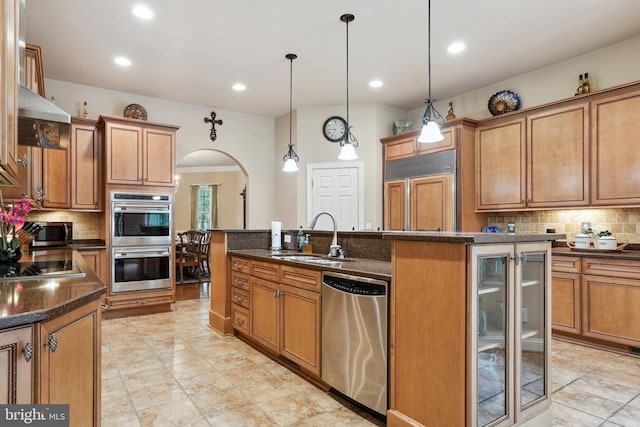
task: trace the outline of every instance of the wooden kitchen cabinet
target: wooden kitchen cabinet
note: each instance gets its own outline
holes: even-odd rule
[[[106,168],[106,184],[142,185],[149,186],[175,186],[175,149],[176,139],[175,135],[178,127],[169,125],[145,122],[139,120],[108,116],[101,116],[100,119],[104,124],[105,162]]]
[[[36,393],[36,404],[69,404],[69,421],[71,427],[100,426],[101,412],[100,408],[101,394],[101,323],[99,301],[97,300],[86,305],[39,325],[40,350],[38,378],[38,389]]]
[[[103,157],[102,136],[102,129],[98,126],[98,122],[94,120],[82,119],[73,117],[71,123],[70,153],[71,169],[71,197],[70,208],[74,210],[103,211],[102,201],[105,195],[102,180],[102,161]]]
[[[231,302],[232,322],[234,330],[247,336],[265,350],[285,358],[296,365],[307,374],[320,377],[321,307],[321,273],[318,271],[266,262],[232,257],[231,264]],[[252,275],[247,275],[244,271],[250,271]]]
[[[0,404],[29,404],[33,402],[33,397],[32,384],[34,359],[33,336],[33,326],[27,326],[11,330],[0,332]]]
[[[476,209],[483,210],[519,209],[526,207],[526,123],[524,119],[517,119],[490,125],[477,127],[475,152],[476,158]]]
[[[71,205],[70,174],[71,170],[71,160],[69,146],[64,149],[42,149],[42,186],[44,198],[42,204],[42,208],[59,209],[69,209]]]
[[[385,162],[423,155],[451,149],[455,148],[455,141],[454,128],[450,127],[441,129],[444,140],[433,143],[422,143],[418,142],[418,138],[421,132],[421,128],[410,132],[406,132],[396,136],[392,136],[381,139],[383,146],[383,159]]]
[[[581,334],[581,317],[582,313],[581,302],[581,257],[574,257],[557,256],[552,258],[552,283],[551,287],[552,299],[552,327],[554,331],[562,331],[577,334]]]
[[[591,172],[592,176],[591,193],[591,204],[595,206],[608,206],[631,205],[637,206],[640,202],[640,151],[638,147],[640,143],[640,91],[637,87],[619,94],[601,98],[591,102]]]
[[[414,178],[410,179],[410,184],[411,230],[420,230],[453,231],[454,226],[453,221],[454,217],[453,188],[453,174],[442,174],[433,176]]]
[[[107,278],[106,269],[108,264],[107,255],[106,249],[96,249],[86,250],[78,249],[78,250],[84,258],[85,262],[94,272],[103,283],[108,283]]]
[[[407,190],[407,179],[399,179],[401,180],[388,181],[384,183],[385,212],[384,215],[384,229],[392,231],[404,231],[407,227]]]
[[[3,30],[0,34],[0,183],[14,185],[14,178],[18,170],[17,153],[18,100],[19,52],[18,13],[18,0],[6,0],[0,3],[0,22]]]
[[[582,262],[582,334],[587,337],[596,338],[619,344],[636,347],[640,347],[640,310],[640,262],[631,260],[604,259],[585,257]]]
[[[588,206],[589,201],[589,105],[585,103],[575,105],[551,109],[527,116],[527,191],[526,204],[528,208]]]

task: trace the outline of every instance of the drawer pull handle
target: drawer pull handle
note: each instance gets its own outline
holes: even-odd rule
[[[27,362],[30,362],[32,358],[33,354],[33,345],[31,342],[27,342],[23,350],[22,350],[24,357]]]
[[[54,354],[57,348],[57,336],[53,333],[49,335],[49,340],[44,343],[44,347],[49,347],[51,352]]]
[[[237,324],[239,325],[243,325],[245,321],[244,319],[238,318],[237,320]]]

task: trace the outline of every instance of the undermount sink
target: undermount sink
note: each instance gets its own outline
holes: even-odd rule
[[[309,263],[321,264],[330,265],[339,264],[349,260],[343,259],[329,259],[323,258],[319,255],[272,255],[271,258],[278,259],[288,261],[295,261]]]

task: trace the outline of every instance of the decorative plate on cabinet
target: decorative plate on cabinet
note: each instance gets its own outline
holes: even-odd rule
[[[141,120],[147,120],[147,113],[146,109],[142,106],[138,104],[133,103],[126,106],[124,110],[124,117],[129,118]]]
[[[518,110],[520,106],[520,100],[517,94],[511,91],[507,90],[503,90],[496,93],[489,99],[488,104],[488,108],[492,115],[498,115]]]

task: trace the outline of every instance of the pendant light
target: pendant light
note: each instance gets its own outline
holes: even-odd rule
[[[433,105],[433,102],[431,94],[431,41],[430,0],[428,0],[428,97],[426,101],[427,106],[422,120],[423,126],[421,134],[418,139],[418,142],[425,143],[432,143],[444,140],[444,137],[440,131],[440,126],[444,125],[444,119],[437,111]]]
[[[354,160],[358,158],[355,148],[358,146],[358,140],[352,135],[349,120],[349,37],[348,28],[349,22],[352,22],[355,18],[353,14],[343,14],[339,19],[346,24],[346,124],[346,131],[343,140],[340,141],[340,145],[341,149],[338,158],[340,160]]]
[[[284,55],[286,59],[290,60],[290,93],[289,130],[289,142],[288,149],[287,153],[283,157],[284,164],[283,171],[286,172],[294,172],[298,171],[297,161],[299,161],[299,157],[293,148],[292,141],[292,68],[293,60],[297,58],[296,54],[288,53],[290,54]]]

